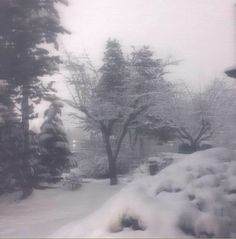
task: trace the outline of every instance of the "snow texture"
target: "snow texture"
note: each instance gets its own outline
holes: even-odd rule
[[[63,173],[62,176],[62,183],[64,187],[71,190],[75,190],[79,189],[82,185],[82,175],[79,169],[77,168],[72,168],[69,173]]]
[[[61,187],[44,190],[34,190],[33,194],[28,198],[24,200],[17,200],[22,193],[1,195],[0,200],[0,238],[44,238],[51,234],[59,228],[73,221],[81,219],[85,217],[96,210],[122,186],[118,185],[110,188],[108,180],[87,180],[89,179],[83,181],[83,186],[79,189],[75,191],[70,191]]]
[[[83,176],[85,177],[92,178],[107,178],[109,175],[109,167],[107,157],[103,156],[96,155],[94,156],[85,155],[85,156],[82,155],[81,157],[79,154],[77,161],[79,167]],[[126,159],[122,158],[119,158],[117,161],[117,167],[118,173],[121,173],[128,170],[125,170],[129,167],[129,163]]]
[[[174,161],[171,165],[160,171],[157,175],[143,177],[132,182],[115,195],[96,212],[82,220],[75,221],[72,223],[61,228],[50,237],[70,238],[105,237],[121,237],[125,238],[130,237],[136,238],[141,237],[145,238],[156,237],[168,238],[171,237],[234,237],[236,225],[236,162],[234,152],[223,148],[216,148],[195,153],[180,160]]]
[[[78,160],[78,164],[80,169],[81,169],[82,174],[86,177],[100,178],[105,177],[109,174],[109,169],[107,160],[105,157],[97,156],[92,157],[91,155],[91,158],[83,157]]]

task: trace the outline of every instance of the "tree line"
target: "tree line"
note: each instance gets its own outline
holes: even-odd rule
[[[141,138],[144,136],[151,138],[156,138],[165,142],[172,140],[177,140],[181,143],[179,147],[179,152],[190,153],[207,148],[212,147],[212,143],[206,141],[225,131],[225,126],[228,119],[233,119],[235,110],[235,102],[234,91],[225,81],[217,79],[201,92],[194,92],[188,89],[185,84],[181,85],[168,81],[166,76],[172,65],[177,65],[177,61],[164,60],[158,57],[147,45],[137,49],[135,48],[124,57],[120,43],[115,39],[109,39],[106,44],[102,65],[97,70],[87,55],[79,57],[72,54],[67,53],[64,62],[65,67],[72,100],[64,100],[76,110],[70,115],[83,124],[84,129],[101,135],[107,155],[110,175],[110,184],[113,185],[117,184],[117,160],[125,138],[129,136],[130,142],[137,142],[137,138]]]
[[[57,177],[70,165],[69,155],[71,154],[68,141],[60,115],[64,102],[75,109],[70,115],[74,120],[79,121],[85,130],[101,135],[109,167],[110,185],[118,184],[117,171],[117,161],[125,139],[129,138],[130,145],[134,144],[145,136],[165,142],[175,140],[182,142],[181,146],[183,151],[191,153],[211,145],[201,146],[204,141],[211,139],[222,132],[226,123],[230,119],[232,125],[235,109],[235,99],[233,90],[223,81],[219,80],[214,81],[210,86],[201,92],[192,92],[187,88],[167,80],[167,75],[172,65],[177,65],[176,61],[165,60],[160,58],[147,46],[132,49],[130,53],[123,53],[122,48],[118,40],[110,38],[107,42],[101,67],[96,68],[88,56],[76,56],[67,52],[62,59],[45,48],[49,45],[58,51],[57,38],[59,34],[70,34],[60,23],[60,17],[56,7],[57,3],[67,4],[66,0],[11,0],[1,0],[0,5],[0,140],[0,164],[1,192],[9,188],[14,184],[23,191],[22,198],[30,194],[34,188],[39,186],[39,182],[48,175]],[[44,77],[52,75],[58,71],[59,64],[63,65],[67,84],[70,89],[71,99],[59,99],[53,86],[54,82],[44,81]],[[30,130],[30,120],[39,116],[33,109],[44,100],[52,102],[45,113],[40,135]]]
[[[3,174],[8,174],[12,173],[17,180],[23,192],[23,198],[32,193],[33,183],[33,171],[34,157],[31,142],[34,134],[30,131],[30,120],[38,116],[34,111],[35,105],[39,104],[42,100],[51,100],[55,99],[53,86],[53,82],[45,83],[42,77],[51,75],[58,71],[58,66],[61,62],[60,58],[56,55],[48,51],[45,46],[49,45],[58,51],[57,35],[62,34],[66,34],[70,33],[60,24],[60,17],[56,7],[57,3],[67,4],[66,0],[54,0],[50,1],[46,0],[13,0],[11,1],[5,0],[0,1],[0,78],[2,82],[6,82],[7,86],[2,90],[1,97],[1,137],[1,162],[3,169]],[[6,179],[6,175],[2,175],[2,177]]]

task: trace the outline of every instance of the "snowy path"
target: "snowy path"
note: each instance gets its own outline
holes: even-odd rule
[[[31,197],[23,201],[12,202],[9,198],[0,197],[0,238],[40,238],[48,236],[62,226],[72,221],[80,219],[86,216],[96,210],[116,192],[120,189],[121,185],[109,187],[107,180],[100,180],[98,181],[93,181],[88,183],[84,183],[81,189],[77,191],[66,191],[60,188],[36,191],[34,193]]]

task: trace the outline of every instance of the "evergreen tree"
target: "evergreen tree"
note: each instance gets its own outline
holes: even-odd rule
[[[133,48],[133,51],[129,60],[129,65],[131,69],[131,77],[135,80],[129,81],[130,86],[129,87],[131,95],[141,96],[137,102],[136,101],[137,105],[142,104],[146,102],[155,102],[155,105],[159,105],[163,103],[165,98],[168,97],[167,93],[171,93],[171,85],[164,78],[165,73],[165,68],[166,64],[160,59],[156,58],[154,54],[147,45],[142,47],[143,48],[137,49]],[[143,138],[147,136],[151,138],[152,137],[157,139],[166,140],[172,138],[168,128],[160,127],[161,120],[153,117],[153,109],[150,107],[148,111],[142,114],[137,117],[135,122],[132,127],[129,131],[129,136],[131,149],[136,145],[138,146],[139,155],[144,155]]]
[[[60,61],[59,57],[51,54],[44,46],[48,44],[54,45],[55,49],[58,49],[57,38],[58,34],[67,32],[60,24],[60,18],[55,5],[58,2],[66,3],[66,0],[1,0],[0,5],[0,78],[5,79],[15,90],[14,94],[16,101],[21,105],[20,109],[23,132],[23,152],[22,156],[23,162],[22,169],[25,175],[25,185],[21,185],[25,194],[29,194],[32,188],[30,176],[29,162],[30,154],[29,120],[37,116],[33,112],[33,103],[38,104],[42,98],[48,96],[52,87],[52,81],[46,86],[42,84],[41,77],[52,74],[55,72]]]
[[[71,154],[70,152],[68,140],[64,129],[62,121],[60,117],[61,113],[61,109],[63,105],[60,101],[54,100],[49,107],[45,112],[45,120],[41,127],[41,131],[39,136],[39,140],[41,155],[41,164],[43,170],[44,168],[44,174],[46,172],[53,176],[57,176],[61,174],[63,170],[69,166],[69,160],[68,156]]]
[[[149,98],[153,96],[149,95],[146,93],[155,92],[160,88],[161,88],[160,83],[160,81],[164,81],[163,76],[165,72],[164,71],[164,66],[165,66],[162,60],[160,59],[155,58],[154,53],[150,50],[148,46],[144,46],[143,48],[137,49],[134,48],[129,62],[130,67],[132,70],[132,74],[135,79],[135,80],[129,82],[134,85],[130,88],[133,92],[131,93],[136,94],[147,94]]]
[[[104,54],[103,62],[103,66],[101,67],[100,71],[102,75],[100,81],[99,81],[98,92],[99,92],[98,96],[102,97],[106,97],[115,98],[114,93],[117,98],[117,93],[118,93],[122,92],[124,84],[125,68],[125,59],[124,59],[120,44],[117,40],[108,40],[106,46],[106,50]],[[101,91],[100,93],[99,91],[100,89]]]
[[[97,93],[92,101],[97,103],[93,104],[96,108],[92,109],[93,114],[103,116],[98,118],[101,119],[99,128],[100,128],[106,148],[108,159],[111,184],[117,184],[117,174],[116,163],[121,144],[125,135],[121,135],[123,124],[122,120],[119,122],[118,118],[124,116],[123,112],[126,107],[126,103],[125,90],[126,86],[125,84],[127,71],[126,66],[126,62],[123,56],[120,43],[116,40],[111,40],[109,39],[106,44],[106,49],[104,53],[103,64],[100,70],[101,76],[99,80],[98,84],[95,90]],[[115,142],[113,142],[113,147],[111,141],[111,136]]]
[[[18,174],[17,167],[19,164],[18,156],[20,155],[22,148],[21,141],[22,143],[22,132],[20,129],[19,119],[14,111],[13,106],[9,92],[11,91],[6,81],[0,80],[0,193],[14,189],[17,184],[16,181],[22,180],[21,179]]]

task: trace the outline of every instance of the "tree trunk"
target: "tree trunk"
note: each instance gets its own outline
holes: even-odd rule
[[[28,196],[32,193],[32,176],[31,167],[29,162],[30,154],[30,150],[29,129],[29,97],[28,88],[27,84],[24,84],[22,88],[22,110],[21,108],[22,118],[23,138],[23,144],[22,165],[22,190],[23,192],[22,199],[26,198]]]
[[[109,173],[110,181],[110,185],[116,185],[118,184],[117,173],[116,162],[116,158],[113,154],[112,149],[110,142],[110,138],[108,132],[107,134],[106,130],[102,130],[103,138],[105,145],[108,159]]]
[[[110,155],[108,159],[109,164],[110,184],[111,185],[117,185],[118,183],[117,175],[116,160],[115,161],[114,157],[110,157]]]
[[[29,99],[27,85],[23,85],[22,94],[22,117],[23,135],[23,153],[25,157],[26,155],[26,159],[29,157],[27,157],[29,154]]]
[[[145,157],[145,155],[144,142],[142,136],[139,136],[139,158],[141,163]]]
[[[191,143],[191,147],[193,150],[193,152],[195,152],[199,150],[200,149],[199,144],[198,142],[194,141],[192,142]]]

